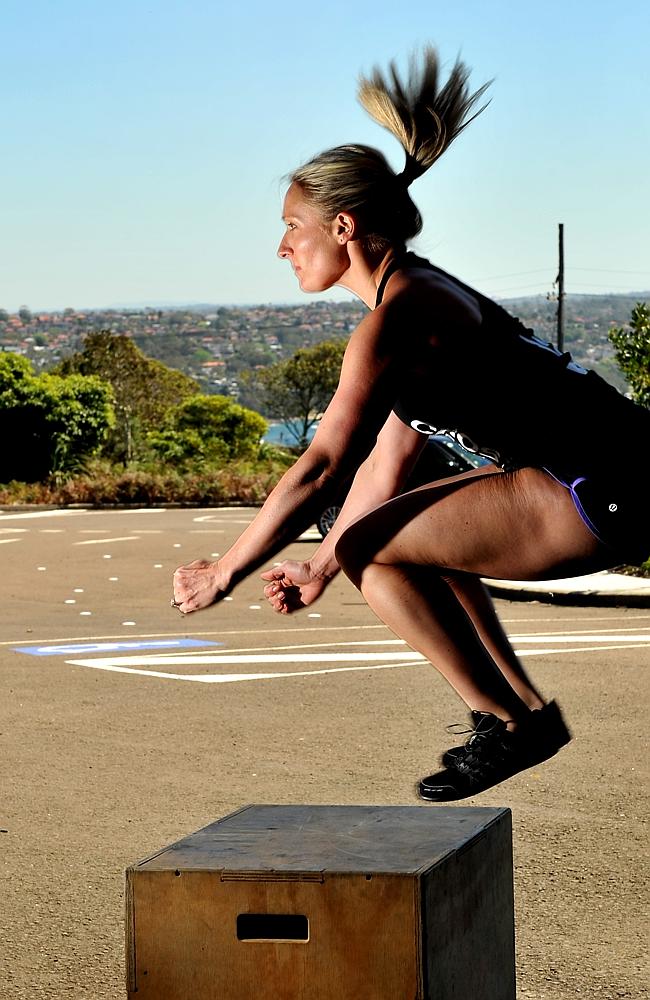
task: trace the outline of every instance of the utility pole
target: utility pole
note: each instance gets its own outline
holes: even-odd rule
[[[564,288],[564,228],[563,224],[559,224],[559,269],[557,278],[558,290],[557,325],[557,347],[560,352],[564,352],[564,299],[565,295]]]

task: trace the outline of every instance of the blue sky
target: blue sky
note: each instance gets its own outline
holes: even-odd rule
[[[512,0],[400,0],[329,0],[328,4],[226,3],[219,0],[4,0],[0,7],[1,103],[0,307],[46,309],[102,307],[126,303],[252,303],[305,301],[288,266],[277,259],[284,174],[321,149],[351,140],[376,145],[399,170],[404,162],[397,143],[366,116],[354,99],[358,74],[395,57],[402,68],[413,48],[433,42],[448,65],[461,53],[477,86],[493,77],[490,106],[411,190],[426,225],[414,248],[486,293],[501,297],[549,292],[557,271],[557,226],[564,222],[568,293],[650,290],[650,76],[647,44],[650,22],[647,0],[547,0],[543,3]],[[349,293],[334,289],[324,297],[346,299]]]

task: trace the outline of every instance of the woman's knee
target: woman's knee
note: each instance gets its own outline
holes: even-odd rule
[[[373,554],[369,541],[369,533],[365,518],[361,518],[344,530],[335,547],[335,555],[338,563],[344,573],[356,586],[360,587],[363,570],[372,560]]]

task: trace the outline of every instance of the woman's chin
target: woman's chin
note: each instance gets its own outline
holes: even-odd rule
[[[296,275],[301,291],[308,293],[320,293],[325,291],[332,286],[328,284],[308,278],[299,273],[296,274]]]

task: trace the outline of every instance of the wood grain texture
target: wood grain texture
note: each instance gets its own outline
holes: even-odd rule
[[[492,966],[514,960],[501,938],[512,940],[512,882],[510,817],[508,810],[416,807],[250,806],[209,826],[130,868],[127,873],[127,991],[132,1000],[369,1000],[484,1000],[512,1000],[514,993],[458,990],[476,982],[510,982],[513,971]],[[236,921],[241,914],[302,915],[309,921],[306,940],[239,940]],[[497,946],[491,944],[477,976],[465,975],[483,934],[498,938]]]

